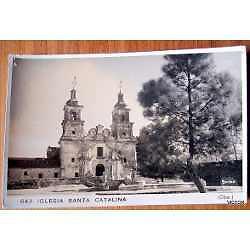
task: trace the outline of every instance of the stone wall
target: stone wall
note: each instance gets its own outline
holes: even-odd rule
[[[72,178],[79,176],[80,168],[80,162],[81,152],[82,146],[80,141],[62,140],[60,146],[61,146],[60,151],[61,164],[61,168],[62,172],[61,173],[63,178]]]
[[[39,179],[58,178],[60,178],[60,168],[28,168],[22,167],[24,168],[9,168],[8,173],[8,181],[11,182],[22,181]],[[57,176],[56,178],[56,174],[57,172]]]

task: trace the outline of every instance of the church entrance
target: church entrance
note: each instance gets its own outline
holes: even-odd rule
[[[98,164],[96,167],[96,176],[103,176],[104,170],[105,172],[105,168],[102,164]]]

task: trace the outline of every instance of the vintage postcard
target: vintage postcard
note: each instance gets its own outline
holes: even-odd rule
[[[144,205],[189,204],[241,204],[247,202],[247,168],[246,115],[247,111],[246,52],[245,47],[236,47],[181,50],[111,54],[63,55],[10,55],[9,62],[8,102],[6,106],[7,118],[5,131],[4,208],[54,208],[95,207]]]

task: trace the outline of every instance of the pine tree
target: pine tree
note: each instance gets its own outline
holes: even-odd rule
[[[161,78],[144,83],[142,90],[138,94],[138,100],[144,108],[144,115],[150,119],[167,118],[168,120],[177,119],[181,124],[179,133],[181,134],[183,147],[187,149],[187,171],[201,193],[206,191],[196,173],[194,166],[194,159],[199,157],[222,152],[228,147],[228,143],[226,135],[226,127],[228,123],[223,111],[232,92],[231,88],[232,80],[231,76],[227,73],[216,74],[211,54],[186,54],[184,55],[166,55],[165,58],[167,62],[162,69],[164,74]]]

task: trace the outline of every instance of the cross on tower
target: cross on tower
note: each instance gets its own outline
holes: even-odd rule
[[[72,86],[74,90],[77,84],[76,76],[75,75],[72,82]]]
[[[119,82],[119,86],[120,94],[122,91],[122,86],[123,82],[121,81]]]

